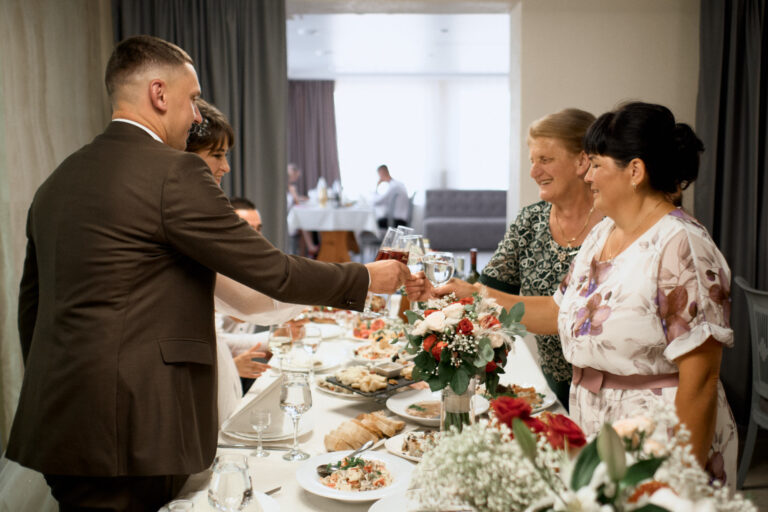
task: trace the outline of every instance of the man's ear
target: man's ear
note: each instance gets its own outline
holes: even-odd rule
[[[164,113],[168,111],[167,92],[167,85],[165,81],[161,79],[153,79],[149,85],[149,90],[150,102],[154,108]]]

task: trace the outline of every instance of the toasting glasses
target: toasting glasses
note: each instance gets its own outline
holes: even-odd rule
[[[427,278],[434,287],[438,287],[447,283],[452,277],[454,270],[454,257],[453,253],[447,252],[430,252],[423,257],[424,272]]]
[[[407,250],[403,245],[403,237],[414,234],[414,229],[403,226],[396,227],[398,228],[389,227],[383,239],[376,257],[376,261],[391,259],[397,260],[408,265],[409,254]],[[375,294],[369,293],[366,303],[364,312],[373,315],[383,315],[387,313],[389,295],[385,294]]]

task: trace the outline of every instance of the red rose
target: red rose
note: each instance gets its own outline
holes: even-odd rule
[[[434,345],[437,340],[437,336],[433,334],[432,334],[423,339],[422,348],[426,351],[431,351]]]
[[[480,319],[479,323],[482,328],[490,328],[502,324],[496,317],[491,315],[487,315]]]
[[[584,433],[577,424],[567,417],[561,414],[554,414],[548,413],[544,415],[547,426],[547,431],[546,435],[548,440],[553,447],[557,449],[562,449],[566,446],[563,442],[567,440],[569,447],[583,447],[586,443],[586,439]]]
[[[461,334],[468,335],[472,334],[474,327],[471,321],[466,318],[462,318],[459,322],[457,326],[457,332]]]
[[[530,418],[531,410],[531,406],[523,399],[503,396],[491,401],[491,406],[498,421],[505,424],[511,429],[512,427],[512,422],[514,418],[520,418],[524,420]]]
[[[467,297],[466,297],[459,300],[460,303],[464,305],[473,304],[474,302],[474,298],[471,296]]]
[[[533,417],[528,418],[523,418],[522,420],[525,425],[535,434],[539,434],[546,431],[547,427],[545,423],[538,419],[540,418]]]
[[[424,316],[425,318],[431,314],[438,311],[437,309],[427,309],[426,311],[425,309]]]
[[[495,361],[491,361],[486,364],[485,371],[487,373],[493,372],[498,366]]]
[[[446,345],[447,347],[447,343],[443,341],[439,341],[436,345],[432,347],[432,354],[434,358],[438,361],[440,361],[440,358],[442,350]]]

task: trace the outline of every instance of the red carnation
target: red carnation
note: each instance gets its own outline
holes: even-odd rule
[[[473,304],[474,302],[474,298],[471,296],[467,297],[466,297],[459,300],[460,303],[464,305]]]
[[[424,316],[425,318],[431,314],[438,311],[437,309],[427,309],[426,311],[425,309]]]
[[[427,351],[431,351],[434,345],[437,340],[437,336],[433,334],[432,334],[424,338],[422,345],[423,350]]]
[[[491,361],[487,363],[485,368],[485,372],[488,373],[492,372],[497,369],[498,365],[493,361]]]
[[[498,421],[505,424],[511,429],[513,419],[518,418],[525,420],[530,418],[531,411],[531,407],[524,399],[503,396],[491,401],[491,406]]]
[[[586,439],[584,433],[577,424],[567,417],[561,414],[556,414],[546,413],[544,416],[547,426],[547,430],[546,435],[549,442],[555,449],[563,449],[565,445],[564,441],[567,440],[569,447],[583,447],[586,443]]]
[[[472,334],[474,327],[471,321],[466,318],[462,318],[459,322],[457,326],[457,332],[461,334],[468,335]]]
[[[434,358],[438,361],[440,361],[440,358],[442,350],[446,345],[447,347],[447,343],[443,341],[439,341],[433,348],[432,346],[432,354]]]
[[[482,328],[490,328],[502,324],[495,316],[491,315],[487,315],[480,319],[479,323]]]

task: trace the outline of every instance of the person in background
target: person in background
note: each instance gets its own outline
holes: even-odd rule
[[[660,105],[633,102],[600,116],[587,132],[584,144],[592,165],[584,178],[593,193],[596,208],[606,215],[583,242],[570,270],[553,296],[528,297],[500,294],[494,295],[505,308],[521,301],[525,304],[524,324],[535,333],[560,333],[566,359],[573,365],[574,373],[570,396],[570,416],[588,436],[597,433],[604,423],[642,415],[650,416],[657,402],[673,403],[680,421],[690,430],[692,453],[712,477],[735,489],[738,445],[737,430],[719,376],[722,348],[733,344],[733,332],[730,326],[730,268],[703,225],[672,203],[678,190],[684,189],[697,178],[702,143],[687,124],[677,123],[670,110]],[[461,297],[475,289],[451,283],[435,292],[455,291]]]
[[[379,179],[377,183],[377,190],[374,201],[379,228],[395,227],[403,225],[407,225],[407,221],[409,209],[409,199],[406,187],[403,183],[392,178],[386,165],[380,165],[377,169]]]
[[[112,120],[103,133],[65,159],[37,190],[27,216],[27,247],[19,293],[18,323],[25,373],[6,453],[8,458],[43,473],[62,510],[154,511],[175,496],[189,475],[210,467],[217,449],[216,343],[214,332],[213,291],[217,272],[280,300],[363,310],[367,292],[392,293],[410,276],[406,266],[392,259],[365,265],[322,263],[281,253],[237,215],[201,157],[184,151],[191,126],[202,121],[196,103],[201,91],[192,59],[180,47],[155,37],[143,35],[128,38],[117,44],[107,64],[105,82],[112,108]]]
[[[247,222],[255,230],[260,233],[262,232],[262,227],[263,227],[261,214],[253,202],[245,198],[237,197],[230,198],[230,203],[235,210],[236,213]]]
[[[312,258],[316,257],[319,250],[318,244],[319,242],[317,233],[313,233],[299,229],[293,233],[289,233],[291,240],[291,253],[298,254]],[[287,179],[288,183],[286,196],[287,202],[287,210],[289,211],[293,206],[307,201],[308,197],[299,195],[297,185],[301,175],[301,169],[294,163],[287,164]]]
[[[530,125],[527,140],[531,165],[529,175],[538,185],[540,201],[522,208],[516,219],[510,226],[495,252],[483,270],[476,287],[478,291],[484,286],[501,292],[524,295],[552,295],[568,271],[572,260],[588,233],[603,217],[595,210],[589,185],[583,179],[589,167],[589,160],[583,149],[583,137],[596,118],[590,113],[573,107],[543,117]],[[567,410],[572,371],[571,366],[564,358],[559,335],[536,335],[540,366],[549,386]]]

